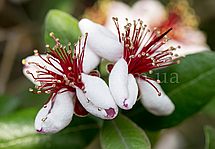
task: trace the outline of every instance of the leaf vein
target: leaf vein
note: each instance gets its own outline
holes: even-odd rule
[[[210,73],[215,73],[215,68],[214,68],[210,70],[200,74],[200,75],[186,83],[179,86],[168,93],[167,92],[168,96],[172,96],[181,90],[195,83],[208,75],[212,74]]]
[[[122,134],[118,127],[117,126],[117,125],[113,119],[112,122],[115,128],[119,135],[122,140],[123,144],[125,145],[126,149],[129,149]]]

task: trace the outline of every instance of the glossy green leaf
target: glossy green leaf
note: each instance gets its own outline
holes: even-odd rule
[[[103,127],[102,127],[100,135],[101,139],[101,145],[103,149],[150,149],[150,143],[144,131],[129,119],[123,115],[121,114],[116,118],[112,120],[108,120],[104,121]]]
[[[78,149],[83,148],[92,141],[94,137],[98,132],[99,128],[95,121],[87,117],[81,118],[74,115],[72,121],[69,126],[64,129],[58,133],[49,135],[37,133],[34,128],[34,119],[39,109],[29,109],[23,110],[6,117],[0,118],[0,148],[13,149],[18,149],[22,148],[35,149],[52,148],[57,149],[57,148],[61,149],[63,148],[74,149]]]
[[[154,78],[158,77],[157,78],[161,80],[161,85],[164,90],[170,98],[171,98],[175,105],[175,110],[172,115],[166,116],[155,116],[146,111],[143,107],[140,102],[135,105],[131,111],[122,111],[124,113],[140,126],[144,129],[154,130],[158,130],[164,128],[168,128],[174,126],[178,124],[188,117],[192,115],[198,111],[215,96],[215,81],[215,52],[203,52],[197,54],[189,55],[185,58],[182,59],[180,65],[173,65],[168,67],[168,69],[163,69],[162,72],[159,70],[160,73],[157,71],[154,72]],[[146,122],[141,119],[148,120]]]
[[[60,10],[52,9],[47,14],[45,20],[45,26],[44,35],[45,43],[51,46],[52,47],[56,44],[52,37],[51,37],[48,35],[52,32],[54,32],[55,37],[59,39],[62,45],[67,45],[70,41],[72,44],[78,41],[78,37],[82,34],[81,33],[78,26],[78,20],[73,17],[69,14]]]
[[[205,149],[215,149],[215,129],[213,127],[209,126],[205,126],[204,128],[205,136]]]

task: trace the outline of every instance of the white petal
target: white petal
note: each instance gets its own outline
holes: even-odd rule
[[[137,1],[132,7],[131,13],[133,14],[133,18],[131,19],[136,19],[134,20],[140,19],[145,23],[148,25],[157,26],[159,26],[159,23],[163,22],[166,16],[166,11],[164,5],[160,2],[156,0],[140,0],[142,1]]]
[[[88,74],[89,73],[95,68],[97,67],[100,62],[100,57],[97,55],[91,50],[89,49],[91,48],[86,48],[85,53],[84,59],[83,62],[83,71]]]
[[[128,97],[128,66],[126,61],[122,58],[114,65],[114,66],[109,76],[109,87],[112,95],[118,106],[123,109],[127,109],[128,105],[127,107],[124,103],[127,99]]]
[[[148,83],[145,81],[141,79],[138,79],[138,84],[141,91],[141,102],[146,109],[153,114],[158,116],[162,116],[169,115],[174,111],[175,107],[171,100],[170,99],[164,92],[158,83],[154,81],[149,81],[161,92],[161,96],[158,96],[158,94],[154,88]]]
[[[83,71],[88,74],[89,73],[95,68],[97,67],[100,62],[100,57],[91,50],[89,46],[86,45],[88,44],[86,44],[83,62]],[[82,39],[81,45],[82,43],[81,48],[81,49],[79,49],[79,41],[78,43],[77,41],[76,53],[79,54],[79,50],[80,50],[81,50],[84,45],[84,41]]]
[[[112,19],[112,17],[118,17],[119,27],[121,32],[124,32],[124,26],[127,24],[125,18],[128,18],[129,22],[133,23],[133,20],[136,20],[141,19],[145,24],[149,25],[158,26],[165,18],[166,13],[165,11],[165,7],[159,1],[153,0],[140,0],[142,1],[138,1],[131,7],[128,5],[122,2],[113,1],[108,4],[106,21],[105,23],[105,27],[106,27],[110,30],[116,35],[118,36],[118,33],[115,25]]]
[[[114,101],[109,89],[105,82],[100,78],[98,77],[87,75],[82,73],[82,80],[85,85],[85,89],[86,93],[83,93],[82,89],[76,88],[76,93],[78,98],[80,102],[87,111],[94,115],[103,119],[113,119],[118,113],[118,108],[115,102]]]
[[[122,54],[122,45],[123,44],[119,43],[117,36],[116,37],[113,33],[103,26],[95,23],[87,19],[82,19],[79,23],[79,27],[83,35],[87,32],[88,33],[87,46],[94,52],[99,56],[113,62],[115,62],[121,58]]]
[[[72,92],[67,92],[69,91],[60,94],[57,94],[53,102],[50,101],[45,109],[44,106],[38,113],[35,119],[35,128],[37,131],[38,132],[44,134],[50,134],[58,132],[64,128],[71,122],[73,114],[74,107],[72,97],[73,99],[74,93]],[[42,119],[45,119],[43,122]]]
[[[114,65],[114,66],[109,76],[109,85],[111,93],[118,106],[123,109],[131,109],[134,104],[135,104],[137,97],[138,92],[138,88],[135,80],[133,76],[134,75],[129,74],[128,76],[128,66],[126,61],[122,58]],[[136,95],[136,99],[135,97]]]
[[[169,41],[168,40],[167,44],[166,44],[163,46],[161,47],[165,49],[171,47],[169,46],[177,47],[179,44],[181,47],[182,48],[175,50],[177,51],[173,51],[174,54],[178,54],[179,56],[183,56],[185,55],[197,53],[205,51],[209,51],[211,50],[209,46],[205,43],[200,45],[201,44],[188,44],[180,42],[176,41],[178,40],[173,40],[173,39]]]
[[[129,95],[126,101],[125,100],[125,104],[128,104],[129,105],[128,108],[129,109],[133,108],[132,107],[136,102],[138,94],[138,86],[136,82],[136,80],[132,74],[128,74],[128,91]]]
[[[23,68],[23,74],[31,81],[35,84],[37,85],[41,85],[40,84],[39,82],[34,82],[34,80],[31,74],[27,74],[26,71],[28,70],[35,76],[33,77],[37,77],[37,75],[36,71],[39,70],[44,70],[42,69],[38,66],[37,66],[34,64],[28,64],[28,62],[33,62],[37,63],[41,66],[43,67],[46,66],[47,68],[48,69],[58,74],[62,74],[53,67],[48,64],[38,56],[33,56],[35,55],[31,56],[30,56],[25,59],[25,64]],[[51,61],[55,67],[56,67],[61,70],[62,70],[59,64],[56,62],[52,60]],[[46,59],[47,55],[42,55],[41,54],[42,58]],[[46,75],[43,75],[43,77],[46,77]],[[48,75],[47,77],[49,77]]]
[[[124,27],[127,23],[125,19],[126,18],[128,18],[128,20],[133,22],[133,16],[131,12],[131,7],[128,5],[122,2],[117,1],[113,1],[109,3],[108,2],[107,10],[105,26],[106,27],[111,31],[118,37],[118,32],[114,22],[113,23],[112,17],[116,17],[118,18],[119,26],[121,32],[124,32]]]
[[[173,51],[173,53],[176,53],[181,56],[185,55],[192,54],[205,51],[209,51],[211,50],[209,46],[206,43],[206,38],[204,34],[199,30],[186,27],[183,27],[182,30],[182,36],[183,40],[178,40],[173,38],[161,47],[163,47],[165,49],[171,47],[169,46],[177,47],[179,44],[181,47],[182,48],[175,50],[177,51]],[[193,38],[190,38],[191,37]]]

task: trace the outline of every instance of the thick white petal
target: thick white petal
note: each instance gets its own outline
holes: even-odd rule
[[[91,48],[86,48],[85,54],[83,62],[83,71],[88,74],[89,73],[95,68],[97,67],[100,62],[100,57],[97,55],[91,50],[89,49]]]
[[[38,113],[35,119],[35,128],[37,131],[38,132],[44,134],[49,134],[56,133],[63,129],[64,128],[71,122],[73,114],[74,107],[72,97],[73,99],[74,93],[72,92],[67,92],[69,91],[60,94],[57,94],[53,102],[50,101],[45,109],[44,106]]]
[[[135,80],[133,76],[134,75],[129,74],[128,76],[128,66],[126,61],[125,61],[122,57],[114,66],[109,76],[109,85],[111,93],[118,106],[123,109],[131,109],[132,107],[135,103],[137,98],[138,88]],[[136,95],[136,99],[135,97]]]
[[[87,75],[82,73],[82,80],[85,86],[85,89],[86,93],[83,93],[82,89],[76,88],[76,93],[78,98],[80,102],[87,111],[94,115],[103,119],[113,119],[118,113],[118,108],[115,102],[114,101],[109,89],[105,82],[100,78],[98,77]]]
[[[23,68],[23,74],[31,81],[35,84],[37,85],[41,85],[40,84],[39,82],[34,82],[34,80],[31,74],[27,74],[26,71],[28,70],[35,76],[33,77],[37,77],[38,72],[37,74],[36,71],[39,70],[44,70],[34,64],[28,64],[28,62],[33,62],[37,63],[41,66],[44,67],[44,66],[48,67],[46,68],[58,74],[62,74],[53,67],[48,64],[38,56],[33,56],[35,55],[31,56],[30,56],[25,59],[25,64]],[[56,62],[52,60],[51,61],[55,67],[56,67],[61,70],[62,70],[59,64]],[[42,58],[46,59],[47,55],[42,55],[41,54]],[[43,75],[43,77],[47,77],[45,76],[47,75]],[[50,77],[50,76],[46,76],[48,77]]]
[[[125,104],[127,104],[130,106],[127,108],[131,109],[134,104],[136,103],[138,94],[138,86],[136,82],[136,80],[132,74],[128,74],[128,91],[129,95],[127,101],[126,99]]]
[[[127,106],[123,103],[127,100],[128,96],[128,66],[126,61],[122,58],[114,65],[114,66],[109,76],[109,87],[112,95],[118,106],[123,109],[127,109],[128,106]],[[130,108],[130,105],[129,106]]]
[[[113,33],[103,26],[95,23],[87,19],[82,19],[79,23],[79,27],[83,35],[87,32],[88,33],[87,46],[94,52],[99,56],[113,62],[115,62],[121,58],[122,54],[122,45],[123,44],[119,43],[117,36],[116,37]]]
[[[97,67],[100,62],[100,57],[90,49],[90,47],[86,44],[84,56],[83,61],[83,71],[88,74],[89,73],[95,68]],[[76,53],[79,54],[79,49],[80,51],[84,45],[84,41],[82,40],[81,44],[82,44],[80,50],[79,48],[79,42],[77,42]]]
[[[162,116],[169,115],[174,111],[175,107],[171,100],[170,99],[164,92],[158,83],[154,81],[149,81],[161,92],[161,96],[158,96],[158,94],[154,88],[148,83],[145,81],[141,79],[138,79],[138,84],[141,91],[141,102],[146,109],[153,114],[158,116]]]

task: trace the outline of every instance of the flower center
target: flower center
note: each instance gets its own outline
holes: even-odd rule
[[[157,81],[159,83],[161,82],[158,80],[153,79],[143,75],[142,74],[147,72],[151,74],[153,69],[160,67],[176,64],[181,62],[178,59],[182,58],[177,55],[178,54],[173,55],[173,51],[180,47],[179,45],[177,48],[171,47],[163,51],[160,47],[171,39],[167,37],[167,34],[173,29],[171,28],[169,29],[165,32],[161,34],[162,33],[156,29],[158,28],[154,28],[154,30],[150,35],[150,31],[151,30],[147,29],[147,25],[143,25],[143,21],[140,20],[136,21],[134,19],[133,28],[131,23],[127,23],[124,27],[126,32],[121,34],[119,29],[118,18],[113,18],[119,34],[119,42],[122,42],[124,49],[123,57],[127,63],[128,65],[128,73],[130,73],[134,75],[134,77],[143,79],[149,83],[155,88],[158,93],[159,96],[161,94],[158,90],[149,80]],[[125,20],[128,22],[128,19]]]
[[[79,40],[79,42],[74,44],[75,48],[72,52],[71,48],[71,44],[69,41],[68,46],[69,47],[63,46],[60,43],[58,38],[55,38],[54,33],[50,33],[50,36],[55,40],[56,44],[52,49],[49,45],[45,45],[50,51],[44,52],[48,55],[45,57],[42,55],[38,54],[38,50],[34,50],[34,54],[39,57],[45,62],[46,66],[42,66],[42,65],[36,62],[29,62],[27,63],[33,67],[37,68],[36,75],[36,76],[31,72],[28,70],[25,72],[33,76],[35,82],[39,82],[40,85],[36,85],[35,88],[38,92],[34,92],[32,88],[29,89],[32,93],[37,94],[45,93],[47,94],[51,94],[44,107],[46,107],[46,105],[50,100],[53,101],[53,100],[56,95],[66,91],[70,91],[75,92],[75,86],[81,89],[85,92],[84,90],[85,88],[83,83],[81,79],[81,73],[83,73],[83,64],[84,52],[86,44],[88,33],[85,34],[85,38],[84,43],[82,48],[81,45],[82,38],[80,35]]]

